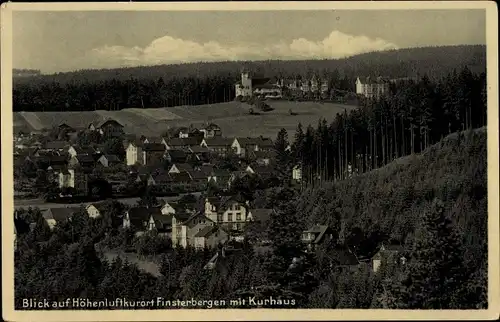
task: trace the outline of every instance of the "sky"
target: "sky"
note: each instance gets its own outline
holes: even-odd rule
[[[447,10],[332,10],[302,11],[92,11],[17,11],[13,12],[13,68],[39,69],[44,73],[62,72],[80,69],[106,68],[202,61],[282,59],[309,59],[340,58],[366,52],[403,48],[441,45],[486,44],[486,34],[485,9]]]

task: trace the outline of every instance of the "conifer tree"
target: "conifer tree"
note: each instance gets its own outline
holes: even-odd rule
[[[430,210],[424,215],[420,235],[414,246],[414,251],[405,276],[402,281],[401,288],[398,292],[400,304],[410,309],[448,309],[455,308],[460,301],[459,297],[461,285],[465,280],[462,253],[462,244],[445,213],[443,202],[436,198],[432,204]]]

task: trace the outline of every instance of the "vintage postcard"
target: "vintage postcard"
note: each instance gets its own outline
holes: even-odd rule
[[[499,313],[498,27],[495,3],[486,1],[380,2],[232,2],[180,3],[4,3],[1,8],[2,134],[2,218],[3,318],[8,321],[104,321],[412,319],[496,319]]]

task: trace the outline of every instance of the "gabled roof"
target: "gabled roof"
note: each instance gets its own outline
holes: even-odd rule
[[[306,233],[311,233],[316,234],[316,237],[314,241],[311,242],[313,243],[320,243],[326,233],[329,229],[329,227],[325,225],[316,225],[303,232]]]
[[[168,146],[175,147],[181,147],[185,146],[184,140],[181,138],[176,137],[172,138],[166,139],[166,142]]]
[[[157,174],[153,174],[152,177],[154,180],[156,184],[165,184],[173,181],[172,177],[167,173],[155,173]]]
[[[104,126],[110,125],[122,127],[123,128],[124,126],[117,121],[113,119],[107,119],[98,123],[97,127],[100,128],[102,128]]]
[[[73,215],[75,213],[81,210],[80,209],[79,207],[54,207],[56,208],[51,208],[44,210],[42,210],[42,215],[45,220],[49,220],[52,219],[58,222],[64,221],[70,219]]]
[[[189,147],[189,150],[194,153],[205,153],[209,152],[209,150],[208,148],[197,145],[194,145]]]
[[[172,216],[170,215],[164,215],[160,213],[155,213],[157,212],[153,213],[152,212],[151,216],[155,222],[155,226],[156,224],[157,228],[161,228],[158,226],[163,226],[161,227],[167,226],[171,226],[172,222]]]
[[[170,149],[172,150],[168,150],[167,153],[170,157],[173,163],[174,162],[185,162],[187,158],[188,155],[187,155],[186,151],[178,149]]]
[[[258,137],[237,137],[236,139],[239,143],[241,146],[254,145],[261,147],[271,147],[273,146],[273,142],[270,138]]]
[[[212,147],[210,146],[217,147],[230,147],[233,141],[234,140],[230,138],[218,137],[214,137],[212,138],[208,138],[204,139],[208,147]]]
[[[49,164],[49,165],[53,166],[54,165],[63,165],[67,164],[68,159],[64,156],[56,155],[50,155],[52,156],[48,156],[47,160]]]
[[[217,231],[219,231],[219,227],[217,226],[209,226],[205,227],[193,236],[196,237],[208,237]]]
[[[253,150],[249,152],[251,158],[258,159],[272,159],[276,158],[276,152],[274,151],[253,151]]]
[[[188,183],[192,181],[192,179],[189,173],[184,171],[180,173],[171,173],[169,174],[172,179],[173,182],[178,183]]]
[[[75,145],[74,144],[73,148],[77,154],[94,154],[96,151],[91,147],[83,147]]]
[[[150,137],[146,137],[145,140],[147,139],[148,143],[159,143],[161,144],[163,140],[163,138],[161,137],[156,137],[152,136]]]
[[[160,214],[161,216],[161,211],[159,207],[153,207],[149,208],[145,207],[134,207],[129,209],[127,213],[128,213],[129,219],[132,225],[136,227],[143,227],[144,223],[148,221],[152,215],[156,214]]]
[[[183,171],[190,172],[194,171],[193,167],[190,164],[186,163],[175,163],[171,166],[173,167],[174,166],[181,172]]]
[[[166,150],[166,146],[160,143],[144,143],[143,146],[143,150],[146,151],[153,151],[162,152]]]

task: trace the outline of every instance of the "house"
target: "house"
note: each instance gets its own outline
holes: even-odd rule
[[[271,139],[262,137],[252,138],[248,137],[244,138],[235,138],[232,143],[231,147],[235,154],[241,157],[245,157],[252,152],[261,151],[269,151],[273,149],[273,144]]]
[[[217,125],[213,123],[210,123],[206,126],[201,128],[200,131],[201,132],[203,133],[204,138],[209,138],[218,137],[222,136],[222,132],[220,127]]]
[[[229,184],[231,178],[231,174],[229,171],[222,169],[213,169],[206,178],[207,178],[208,182],[214,183],[215,184],[220,187],[227,187]]]
[[[163,215],[162,213],[158,213],[156,210],[151,213],[149,220],[147,224],[147,230],[150,231],[155,231],[158,235],[169,236],[171,235],[172,227],[172,220],[173,216]]]
[[[240,201],[233,197],[210,197],[205,199],[205,206],[204,212],[206,216],[219,225],[230,230],[241,231],[247,219],[247,203]]]
[[[281,90],[279,86],[270,82],[270,78],[258,78],[254,76],[251,76],[249,72],[243,71],[241,74],[241,80],[235,84],[235,89],[236,97],[250,97],[254,95],[262,95],[281,96]]]
[[[273,214],[273,209],[259,208],[255,208],[257,209],[249,209],[247,215],[246,221],[249,222],[265,223],[269,222],[272,212]]]
[[[72,168],[79,167],[77,166],[84,168],[93,168],[95,164],[95,161],[93,157],[89,155],[76,155],[78,156],[71,157],[68,163],[68,165]]]
[[[142,143],[132,141],[128,143],[126,150],[126,163],[128,166],[138,164],[136,163],[142,164],[144,158],[143,156]]]
[[[54,208],[50,208],[42,210],[42,215],[44,219],[48,225],[52,231],[57,225],[71,220],[71,217],[76,213],[81,210],[79,207],[56,207]]]
[[[404,249],[401,245],[397,244],[385,244],[387,245],[382,244],[376,254],[372,257],[371,261],[371,265],[374,273],[378,271],[383,262],[393,261],[397,263],[405,264],[406,259],[403,255]]]
[[[195,245],[195,235],[201,231],[205,228],[209,226],[214,226],[215,224],[210,218],[206,217],[203,213],[199,212],[192,214],[186,213],[184,212],[180,213],[180,212],[173,215],[172,220],[172,235],[171,233],[172,243],[173,247],[187,247],[188,245],[193,246]]]
[[[186,185],[191,184],[193,180],[191,176],[188,172],[183,171],[179,173],[169,173],[169,175],[172,179],[172,183],[178,185]]]
[[[90,218],[98,218],[102,216],[102,204],[98,203],[95,203],[87,205],[85,209],[87,213]]]
[[[47,157],[47,171],[51,171],[54,173],[58,173],[64,169],[68,165],[68,161],[66,157],[64,156],[53,155]]]
[[[97,152],[91,147],[82,147],[75,145],[73,145],[69,147],[67,151],[70,157],[75,157],[79,155],[93,155]]]
[[[80,192],[86,193],[88,190],[88,174],[79,169],[63,169],[59,174],[59,188],[63,189],[64,188],[73,188]]]
[[[179,150],[183,149],[186,145],[183,139],[182,138],[174,137],[175,138],[164,139],[162,142],[165,146],[167,150]]]
[[[153,164],[159,164],[163,161],[165,152],[166,150],[164,145],[160,143],[144,143],[142,147],[143,157],[142,164],[146,165]]]
[[[249,165],[245,168],[245,172],[246,172],[251,175],[256,175],[260,177],[260,178],[264,180],[268,179],[272,177],[274,173],[274,167],[270,166],[253,165]]]
[[[274,151],[252,151],[248,154],[250,159],[255,161],[258,165],[263,166],[268,166],[272,161],[276,159],[276,152]]]
[[[379,98],[389,92],[390,85],[389,87],[390,81],[382,77],[367,77],[358,77],[356,81],[356,94],[363,96],[367,98]]]
[[[105,167],[108,167],[116,165],[121,163],[121,161],[118,156],[114,155],[101,155],[98,159],[97,161]]]
[[[163,203],[161,207],[160,208],[161,213],[164,215],[172,215],[176,213],[176,208],[177,204],[171,202],[171,203],[164,201],[162,201]]]
[[[125,214],[123,221],[123,228],[128,229],[134,229],[137,235],[139,235],[149,228],[148,226],[150,219],[152,215],[157,214],[162,215],[159,207],[154,207],[150,208],[144,207],[131,207]]]
[[[185,172],[190,173],[194,171],[193,167],[190,164],[186,163],[176,163],[171,166],[168,172],[169,173],[178,173]]]
[[[174,181],[168,173],[158,172],[152,174],[147,177],[147,184],[148,186],[152,185],[159,186],[166,186]]]
[[[65,123],[63,123],[58,126],[59,131],[63,131],[62,130],[69,132],[76,132],[77,130],[71,126]]]
[[[340,268],[347,269],[352,271],[357,269],[360,263],[356,255],[348,246],[344,245],[336,245],[332,250],[328,252],[328,257],[331,261],[331,265]]]
[[[302,167],[299,163],[299,165],[295,165],[292,169],[292,180],[297,181],[295,182],[300,182],[302,179]]]
[[[60,141],[54,140],[56,141],[48,141],[45,145],[44,150],[51,151],[63,152],[69,144],[68,142],[64,141]]]
[[[106,119],[98,124],[96,127],[102,135],[106,134],[108,136],[115,137],[119,137],[123,136],[124,132],[124,126],[117,121],[112,119]]]
[[[163,144],[164,141],[163,137],[156,137],[152,136],[150,137],[141,137],[141,142],[144,143],[156,143]]]
[[[218,155],[224,157],[228,155],[232,152],[231,148],[232,142],[233,144],[233,139],[220,137],[212,137],[214,138],[209,138],[203,139],[203,140],[200,144],[200,146],[208,148],[209,151]]]
[[[324,242],[333,238],[333,231],[328,226],[324,225],[316,225],[302,232],[302,242],[306,244],[309,251],[313,250],[320,244]]]
[[[165,158],[168,162],[173,163],[186,163],[186,162],[188,158],[188,154],[185,150],[177,149],[170,149],[172,150],[167,150],[165,154]],[[189,150],[193,151],[192,149],[195,147],[190,147]]]
[[[229,236],[227,232],[218,225],[212,226],[207,226],[202,229],[194,235],[194,247],[198,249],[202,249],[206,247],[209,248],[214,248],[221,245],[227,241]]]
[[[228,188],[231,188],[231,185],[238,179],[240,179],[251,174],[245,171],[235,171],[231,173],[227,183]]]

